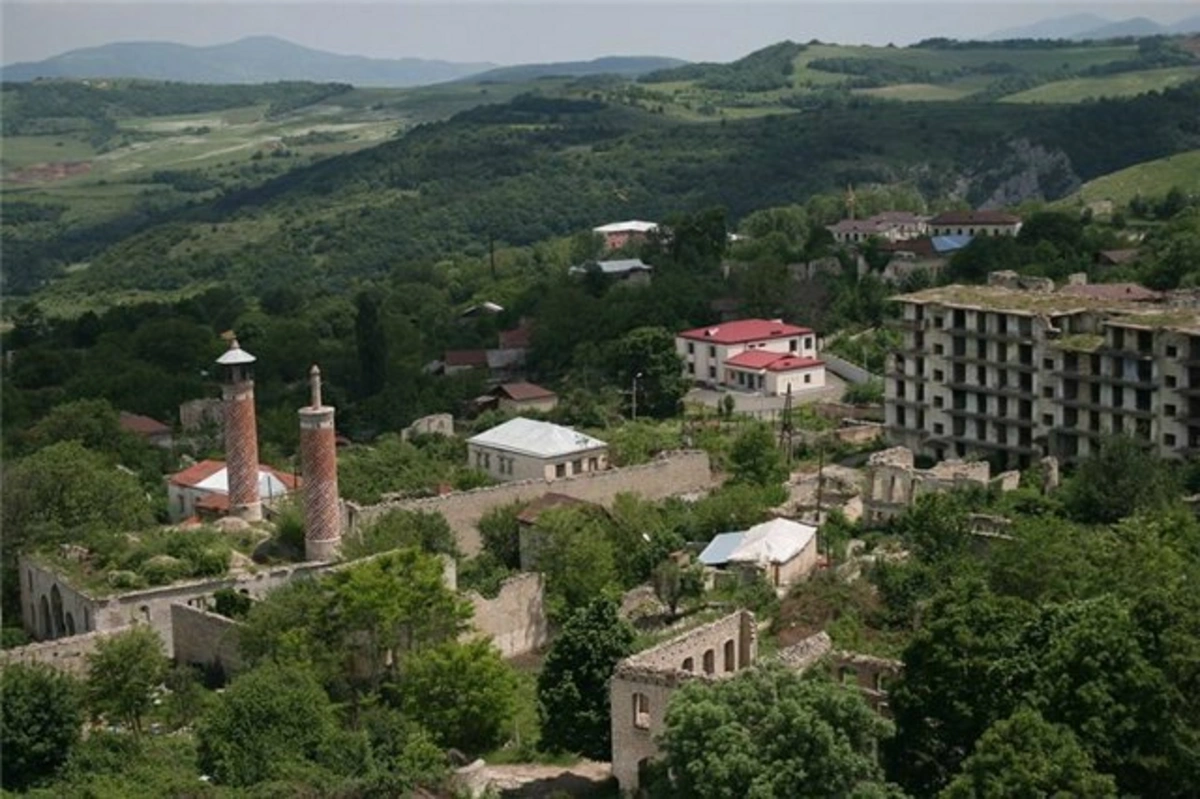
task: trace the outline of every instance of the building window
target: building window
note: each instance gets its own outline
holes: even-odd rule
[[[1175,416],[1177,408],[1174,404],[1168,404],[1164,405],[1164,415],[1171,416]]]
[[[725,672],[732,672],[736,670],[735,646],[734,642],[731,638],[724,643],[724,668]]]
[[[694,355],[695,350],[694,343],[690,342],[687,345],[687,353],[690,355]]]
[[[1167,357],[1177,357],[1178,351],[1176,346],[1172,345],[1168,345],[1166,348],[1166,353]]]
[[[935,435],[942,435],[944,432],[944,425],[941,423],[934,423],[933,428]]]
[[[566,476],[566,464],[561,463],[555,465],[555,473],[557,478],[562,478]]]
[[[789,339],[789,352],[796,352],[798,347],[798,339]]]
[[[1052,414],[1044,414],[1042,418],[1042,422],[1044,426],[1048,427],[1052,427],[1054,423],[1054,418]]]
[[[839,680],[842,684],[849,685],[857,684],[858,679],[857,672],[854,668],[847,666],[843,666],[839,671]]]
[[[1164,442],[1166,446],[1174,447],[1176,444],[1176,438],[1174,434],[1164,434]]]
[[[943,370],[939,369],[933,369],[933,380],[940,382],[944,381],[944,374]]]
[[[694,672],[694,660],[692,657],[688,657],[683,661],[682,668],[685,671],[690,672]]]
[[[811,382],[811,375],[807,373],[806,372],[803,376],[803,381],[806,385],[807,384]]]
[[[581,458],[572,462],[572,474],[580,474],[583,470],[583,462]]]
[[[804,340],[804,350],[811,350],[813,347],[813,341],[812,337],[806,337]]]
[[[716,378],[716,369],[715,365],[708,365],[708,376],[711,380]]]
[[[716,358],[716,353],[715,346],[710,345],[708,348],[708,356],[711,358]]]
[[[707,674],[713,674],[715,671],[715,651],[712,649],[707,649],[703,655],[703,671]]]
[[[588,472],[594,472],[598,470],[598,459],[594,457],[588,459]]]
[[[934,396],[933,399],[933,406],[936,408],[942,408],[944,404],[944,400],[942,396]]]
[[[1172,375],[1166,375],[1164,379],[1165,379],[1165,384],[1167,388],[1175,388],[1177,384],[1176,377]]]
[[[1054,390],[1052,386],[1044,386],[1042,392],[1043,398],[1054,398]]]
[[[632,699],[633,723],[634,728],[645,730],[650,728],[650,717],[649,698],[645,694],[638,692],[634,692]]]
[[[1053,370],[1055,366],[1055,362],[1053,358],[1044,358],[1043,363],[1043,368],[1046,370]]]

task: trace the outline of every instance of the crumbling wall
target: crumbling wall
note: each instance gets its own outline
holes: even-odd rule
[[[41,663],[80,676],[85,676],[87,671],[87,656],[96,650],[99,643],[125,630],[113,629],[77,635],[62,639],[35,643],[24,646],[4,650],[0,650],[0,664],[5,665],[16,663],[34,664]]]
[[[852,685],[857,687],[873,710],[882,715],[890,716],[887,696],[889,687],[903,671],[903,661],[881,658],[853,652],[835,651],[831,657],[831,667],[835,678],[845,685]]]
[[[666,709],[671,695],[679,685],[690,679],[718,679],[728,677],[754,665],[757,658],[757,629],[753,612],[741,610],[714,622],[684,633],[664,643],[620,661],[614,671],[610,687],[610,701],[612,740],[612,770],[623,792],[632,792],[638,787],[640,766],[658,755],[656,738],[664,729]]]
[[[519,501],[532,501],[550,490],[582,500],[602,504],[610,502],[620,493],[635,493],[649,499],[661,499],[669,496],[710,489],[713,483],[708,454],[702,451],[686,450],[667,454],[648,464],[583,474],[551,481],[531,479],[428,498],[388,501],[368,506],[359,506],[349,503],[350,535],[360,531],[388,512],[397,509],[442,513],[454,533],[459,547],[466,555],[477,555],[482,547],[477,525],[484,514],[493,507]]]
[[[474,607],[473,623],[475,631],[490,638],[505,658],[537,651],[548,643],[549,628],[544,608],[544,577],[537,573],[525,573],[506,580],[495,598],[490,599],[473,592],[465,594]]]
[[[200,609],[181,604],[174,604],[170,609],[174,648],[172,654],[177,663],[219,668],[229,675],[241,669],[243,664],[238,643],[240,623],[232,619]]]

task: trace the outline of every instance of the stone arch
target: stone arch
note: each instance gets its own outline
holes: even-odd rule
[[[39,635],[42,640],[50,640],[54,637],[51,618],[49,598],[44,594],[40,597],[38,625]]]
[[[732,638],[725,642],[723,649],[724,672],[732,672],[736,670],[735,644]]]
[[[74,636],[76,633],[76,628],[74,618],[71,612],[65,612],[65,628],[67,636]]]
[[[703,669],[705,674],[713,674],[715,671],[715,650],[710,648],[703,653]]]
[[[89,632],[91,628],[90,616],[89,609],[85,606],[83,609],[83,632]]]
[[[842,666],[839,671],[839,683],[850,685],[857,684],[858,680],[858,674],[856,669],[850,666]]]
[[[633,726],[637,729],[649,729],[650,723],[650,708],[649,697],[645,694],[641,692],[634,692],[632,696],[632,716]]]
[[[683,661],[682,668],[685,671],[690,672],[694,672],[695,668],[694,659],[695,658],[689,657]]]
[[[63,636],[66,630],[61,592],[56,584],[51,587],[50,599],[51,613],[53,632],[53,637],[57,638]]]

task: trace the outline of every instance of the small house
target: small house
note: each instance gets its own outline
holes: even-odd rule
[[[121,411],[119,415],[119,426],[123,431],[138,436],[154,446],[166,449],[170,449],[173,445],[173,437],[171,427],[151,417]]]
[[[495,398],[497,407],[501,411],[513,412],[532,411],[551,411],[557,404],[557,394],[550,390],[529,382],[513,382],[499,385],[490,392],[491,396]]]
[[[817,528],[784,518],[777,518],[754,526],[743,532],[724,533],[715,537],[698,557],[699,562],[710,568],[726,570],[738,569],[745,573],[761,574],[775,588],[784,588],[804,579],[817,567]]]
[[[228,471],[224,461],[214,460],[204,460],[170,476],[168,486],[169,516],[172,522],[178,522],[197,515],[203,515],[210,518],[222,515],[229,510],[228,495]],[[259,465],[258,494],[265,503],[281,498],[295,490],[300,482],[297,477],[265,465]]]
[[[517,417],[468,439],[468,464],[486,472],[494,478],[506,481],[532,479],[551,481],[600,471],[608,468],[608,443],[569,428],[547,422]]]

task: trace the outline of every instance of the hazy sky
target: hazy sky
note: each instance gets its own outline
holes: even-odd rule
[[[577,0],[518,4],[504,0],[381,0],[353,3],[266,0],[195,3],[188,0],[121,2],[39,0],[31,2],[0,1],[0,62],[37,60],[71,49],[116,41],[157,40],[199,45],[222,43],[250,35],[268,34],[333,52],[381,57],[414,57],[516,63],[587,59],[609,54],[655,54],[695,60],[729,60],[782,39],[904,44],[932,36],[971,37],[1049,17],[1088,12],[1114,19],[1143,16],[1169,23],[1198,12],[1195,0],[1134,3],[1020,2],[989,0],[947,0],[919,3],[902,0],[842,0],[838,2],[763,2],[631,0],[608,2]]]

